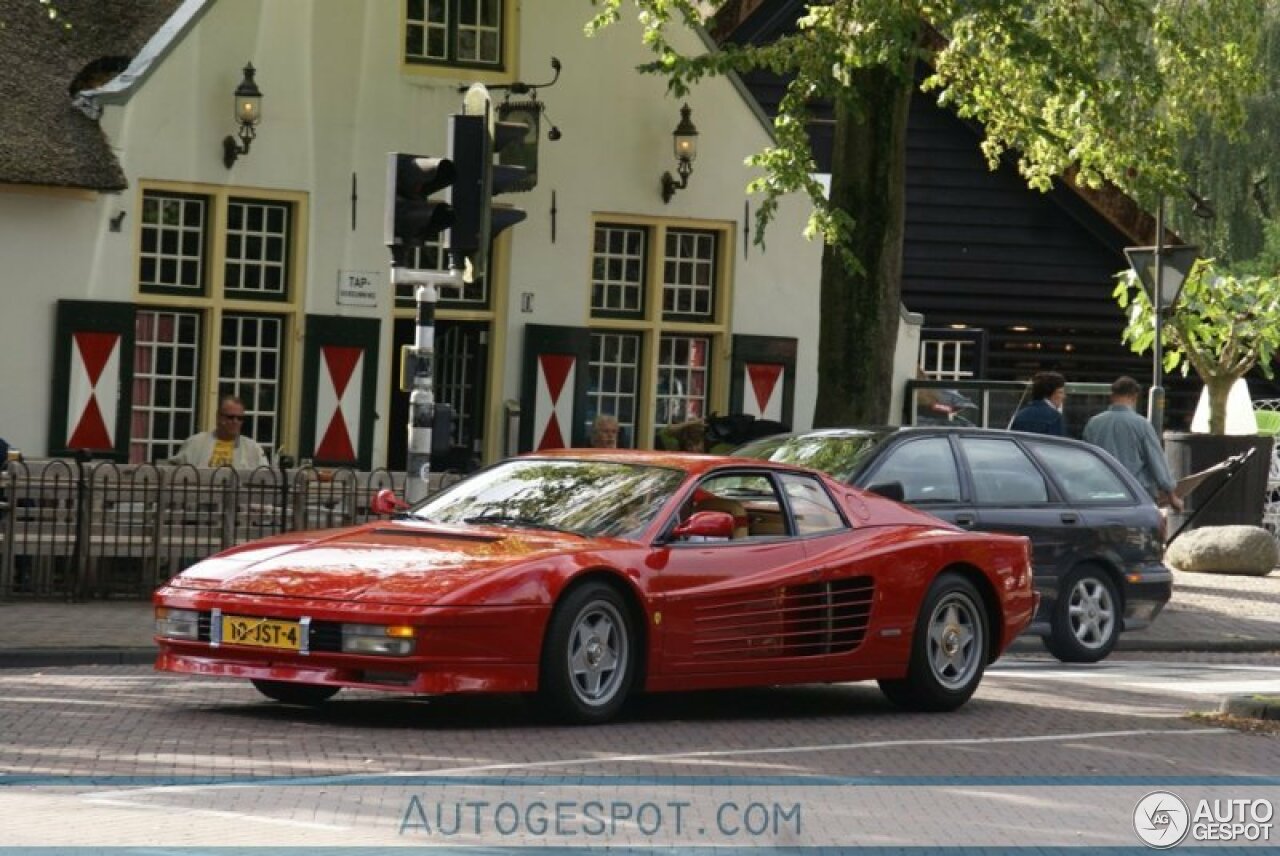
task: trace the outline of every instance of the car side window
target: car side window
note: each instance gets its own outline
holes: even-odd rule
[[[1032,451],[1051,473],[1060,486],[1069,501],[1076,503],[1111,503],[1132,501],[1133,497],[1123,481],[1106,462],[1091,450],[1048,443],[1029,443]]]
[[[757,473],[733,473],[704,478],[682,512],[679,519],[684,520],[696,511],[722,511],[730,514],[734,519],[735,524],[730,541],[759,536],[783,536],[791,534],[778,496],[770,477]],[[709,539],[692,536],[687,541],[704,541]]]
[[[976,503],[987,505],[1023,505],[1048,503],[1049,491],[1043,475],[1026,453],[1013,440],[965,437],[960,442],[973,478]]]
[[[960,501],[960,484],[955,461],[949,441],[943,436],[908,441],[892,448],[868,481],[868,485],[899,483],[903,489],[903,502],[922,504]]]
[[[787,474],[781,476],[782,485],[790,506],[797,535],[808,535],[841,530],[848,528],[832,499],[822,484],[816,478]]]

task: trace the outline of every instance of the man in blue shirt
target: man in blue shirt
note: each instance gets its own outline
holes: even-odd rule
[[[1142,389],[1132,377],[1122,376],[1111,385],[1111,407],[1090,419],[1084,430],[1084,440],[1100,447],[1109,453],[1128,469],[1158,503],[1166,503],[1176,511],[1181,511],[1184,505],[1175,492],[1176,484],[1170,473],[1159,439],[1152,424],[1137,414],[1135,408]]]
[[[1040,372],[1033,376],[1031,386],[1031,401],[1019,410],[1008,427],[1012,430],[1059,436],[1065,436],[1065,426],[1061,410],[1065,397],[1065,378],[1057,372]]]

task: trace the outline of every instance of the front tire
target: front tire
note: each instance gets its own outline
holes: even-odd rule
[[[538,697],[545,710],[561,721],[582,724],[601,723],[613,718],[626,702],[633,680],[636,657],[631,615],[622,596],[610,585],[592,582],[575,589],[558,604],[550,619],[542,653]]]
[[[940,575],[932,584],[921,606],[913,636],[908,674],[905,679],[879,680],[880,689],[894,704],[908,709],[924,711],[951,711],[963,705],[978,688],[988,659],[988,618],[984,602],[973,584],[958,574],[949,572]]]
[[[252,683],[257,690],[265,696],[280,703],[307,706],[317,706],[332,697],[339,691],[339,687],[280,681],[252,679]]]
[[[1117,643],[1121,625],[1120,602],[1115,585],[1105,572],[1091,567],[1073,569],[1063,580],[1050,622],[1050,633],[1044,640],[1048,651],[1062,662],[1077,663],[1098,662],[1109,655]]]

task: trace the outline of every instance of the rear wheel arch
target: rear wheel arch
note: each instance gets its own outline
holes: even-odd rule
[[[1123,574],[1107,561],[1092,559],[1075,563],[1060,579],[1056,598],[1049,616],[1050,630],[1043,640],[1050,653],[1063,662],[1093,663],[1106,658],[1114,648],[1123,629],[1124,611]],[[1074,609],[1070,604],[1075,592],[1091,578],[1106,584],[1100,587],[1088,587],[1092,590],[1079,589],[1087,600]],[[1104,624],[1108,607],[1111,611],[1110,632],[1100,639],[1090,639]],[[1080,625],[1075,624],[1078,616]]]
[[[1120,567],[1103,557],[1090,557],[1076,562],[1068,569],[1068,573],[1073,573],[1080,569],[1097,571],[1107,576],[1115,589],[1120,610],[1123,615],[1124,603],[1124,575]]]
[[[955,563],[942,568],[935,577],[947,573],[954,573],[963,577],[975,586],[986,609],[988,624],[988,649],[986,654],[987,662],[993,662],[999,649],[998,641],[1003,635],[1004,613],[994,587],[987,576],[976,566],[965,563]]]

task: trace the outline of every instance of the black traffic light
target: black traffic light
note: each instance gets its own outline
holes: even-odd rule
[[[449,248],[457,265],[462,256],[471,257],[474,276],[484,275],[491,240],[506,229],[526,219],[526,211],[513,206],[494,203],[493,196],[523,189],[527,171],[523,166],[495,163],[495,159],[505,147],[523,138],[529,126],[518,122],[495,122],[490,135],[486,116],[455,114],[450,117],[450,156],[457,170],[457,179],[450,195],[455,217],[449,240]]]
[[[444,200],[430,199],[431,195],[452,185],[457,175],[454,164],[448,159],[389,152],[387,159],[387,178],[384,241],[391,251],[393,264],[401,267],[408,266],[408,249],[419,247],[453,225],[456,217],[452,206]]]

